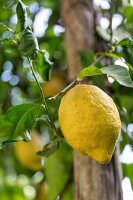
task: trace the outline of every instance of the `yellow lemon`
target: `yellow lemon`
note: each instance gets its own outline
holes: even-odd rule
[[[43,143],[41,138],[37,132],[36,130],[33,130],[31,134],[31,140],[30,142],[26,142],[22,141],[16,143],[15,148],[15,153],[17,158],[22,165],[30,169],[35,171],[43,169],[42,168],[41,159],[42,158],[35,153],[43,148]]]
[[[60,127],[64,136],[66,140],[73,148],[81,153],[89,156],[94,159],[100,163],[105,164],[110,162],[114,149],[115,145],[120,133],[121,127],[121,123],[118,111],[116,106],[111,97],[106,94],[106,93],[96,86],[92,85],[79,84],[77,85],[69,91],[67,93],[62,99],[59,109],[59,119]]]

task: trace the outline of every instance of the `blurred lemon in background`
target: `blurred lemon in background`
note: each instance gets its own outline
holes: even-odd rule
[[[56,70],[58,71],[54,71],[51,76],[51,80],[47,82],[48,83],[42,85],[44,95],[47,96],[53,96],[60,92],[66,87],[65,72],[66,71],[60,70]]]
[[[31,141],[29,142],[20,141],[15,144],[15,154],[19,162],[25,167],[27,167],[27,168],[35,171],[40,170],[42,169],[41,158],[41,157],[36,154],[37,152],[43,148],[43,143],[42,139],[36,130],[34,129],[31,133]]]

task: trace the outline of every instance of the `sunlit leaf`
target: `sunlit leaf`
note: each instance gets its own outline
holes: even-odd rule
[[[99,75],[103,74],[101,70],[95,66],[89,66],[89,67],[82,69],[78,76],[78,77],[82,79],[83,77],[88,76],[92,76]]]
[[[0,117],[0,148],[1,148],[7,143],[19,140],[26,140],[26,142],[29,138],[29,134],[35,123],[37,119],[44,111],[44,106],[40,104],[22,104],[20,105],[15,106],[11,108],[10,108],[6,114]]]
[[[125,67],[117,65],[112,65],[107,67],[101,68],[101,70],[103,73],[108,75],[112,77],[118,82],[122,85],[128,87],[133,87],[133,82],[130,76],[129,71]]]
[[[129,71],[125,67],[117,65],[112,65],[107,67],[101,68],[100,69],[95,66],[90,66],[86,68],[82,69],[78,76],[78,77],[82,79],[83,78],[87,76],[92,76],[104,74],[108,74],[107,75],[112,77],[120,84],[127,87],[133,87],[133,82],[130,76]]]

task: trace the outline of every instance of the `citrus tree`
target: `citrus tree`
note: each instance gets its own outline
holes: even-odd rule
[[[132,7],[129,1],[104,1],[101,5],[95,2],[84,0],[62,0],[61,5],[59,1],[40,1],[36,2],[30,1],[12,0],[7,1],[3,1],[0,7],[1,11],[0,20],[0,52],[1,76],[0,85],[1,89],[0,100],[1,105],[0,110],[0,130],[1,166],[0,170],[1,178],[1,198],[4,200],[9,199],[9,195],[13,200],[26,199],[34,199],[38,200],[45,199],[53,200],[58,199],[66,199],[84,200],[88,199],[115,200],[122,200],[121,183],[121,171],[118,159],[118,146],[115,150],[116,145],[120,140],[120,150],[122,152],[126,144],[132,145],[132,130],[128,129],[132,126],[132,111],[133,107],[132,100],[133,91],[132,93],[133,83],[132,78],[133,72],[132,61]],[[129,176],[132,184],[132,165],[123,164],[123,172],[124,176]],[[115,25],[114,20],[119,19],[119,24]],[[105,28],[103,25],[102,20],[108,24]],[[76,150],[73,156],[73,149]],[[60,15],[60,6],[61,8],[61,18]]]

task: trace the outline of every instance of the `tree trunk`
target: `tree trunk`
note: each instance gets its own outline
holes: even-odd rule
[[[123,198],[121,186],[121,170],[120,165],[118,159],[118,153],[117,149],[116,149],[111,162],[107,165],[103,165],[99,164],[90,158],[86,156],[81,155],[80,153],[74,152],[74,174],[75,194],[74,199],[77,200],[122,200]],[[95,40],[94,33],[95,13],[93,7],[92,0],[62,0],[61,9],[61,13],[63,21],[65,28],[65,37],[67,54],[68,58],[69,72],[69,80],[72,81],[76,76],[81,69],[80,56],[78,53],[78,50],[82,50],[89,49],[95,50]]]

